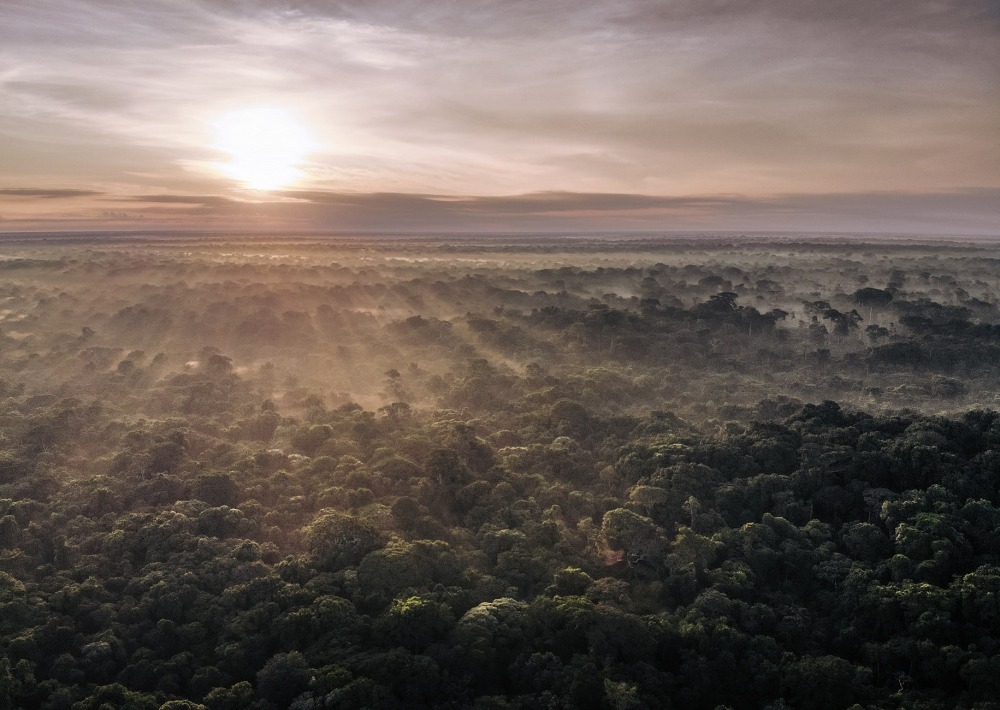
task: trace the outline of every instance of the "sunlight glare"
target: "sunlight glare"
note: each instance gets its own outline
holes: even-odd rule
[[[284,188],[304,176],[300,166],[309,152],[314,148],[314,142],[302,124],[284,110],[270,107],[257,107],[230,112],[220,117],[214,124],[216,138],[214,147],[228,154],[231,160],[218,166],[228,175],[250,189],[270,190]]]

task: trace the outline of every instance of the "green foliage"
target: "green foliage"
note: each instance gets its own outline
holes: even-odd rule
[[[1,262],[5,326],[0,341],[0,707],[32,710],[358,708],[851,708],[991,710],[1000,694],[1000,416],[994,411],[1000,363],[995,247],[732,242],[590,241],[575,247],[540,237],[528,243],[400,240],[369,250],[365,241],[289,240],[265,260],[196,239],[185,257],[168,241],[142,245],[124,237],[113,246],[7,243],[8,251],[71,253],[72,259]]]
[[[258,693],[264,698],[282,707],[286,706],[297,696],[306,690],[313,676],[313,672],[304,656],[300,652],[278,653],[271,657],[256,675],[256,685]]]
[[[416,653],[423,650],[431,643],[442,638],[453,625],[454,619],[447,605],[417,596],[413,596],[403,599],[396,599],[377,621],[375,627],[376,632],[384,635],[389,645],[399,645]]]
[[[335,510],[325,509],[303,530],[310,549],[321,568],[334,570],[358,564],[368,553],[382,546],[382,535],[376,527],[356,517]]]
[[[362,595],[378,606],[382,606],[399,593],[409,590],[426,589],[438,584],[454,585],[463,583],[461,567],[447,543],[440,541],[416,541],[412,543],[402,542],[392,543],[384,548],[371,553],[362,560],[357,570],[357,579]]]

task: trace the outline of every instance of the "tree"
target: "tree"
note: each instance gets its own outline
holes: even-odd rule
[[[377,528],[351,515],[331,509],[323,509],[304,531],[310,550],[322,568],[334,570],[357,564],[370,552],[379,548],[384,544],[383,536]]]
[[[476,605],[462,616],[451,632],[451,640],[458,652],[456,656],[459,664],[471,675],[488,688],[503,675],[508,665],[522,648],[528,633],[528,603],[508,597],[503,597]]]
[[[681,571],[689,571],[694,577],[697,582],[701,582],[708,567],[714,560],[721,546],[717,541],[695,533],[688,528],[681,526],[675,539],[671,545],[672,550],[667,559],[667,564],[672,570]]]
[[[375,624],[375,630],[385,636],[391,644],[402,646],[414,653],[422,651],[431,643],[444,637],[454,623],[454,618],[447,605],[422,596],[411,596],[406,598],[395,599]]]
[[[211,690],[205,697],[205,703],[209,710],[243,710],[251,706],[254,698],[253,688],[249,682],[242,681],[229,688],[217,687]]]
[[[690,527],[694,528],[697,515],[701,511],[702,507],[698,499],[693,495],[688,497],[688,498],[682,506],[683,511],[690,515]]]
[[[451,586],[461,583],[461,565],[447,543],[440,541],[419,540],[412,542],[394,542],[381,549],[373,551],[364,558],[358,568],[357,579],[363,594],[384,605],[404,591],[431,587],[437,583]]]
[[[206,363],[206,368],[208,372],[217,375],[227,375],[231,373],[233,369],[233,363],[231,358],[220,353],[212,353],[209,357]]]
[[[15,681],[11,673],[10,662],[6,656],[0,659],[0,710],[14,710]]]
[[[258,694],[281,707],[286,707],[294,698],[308,689],[313,672],[304,656],[300,652],[278,653],[271,657],[256,675]]]
[[[217,472],[201,474],[196,478],[191,491],[192,497],[206,502],[213,506],[226,506],[235,507],[242,497],[242,492],[229,473]]]
[[[852,296],[853,300],[859,305],[866,307],[882,307],[888,305],[893,299],[893,294],[891,291],[870,287],[865,287],[855,291]]]
[[[862,671],[844,659],[836,656],[826,655],[814,657],[806,657],[794,662],[788,670],[785,681],[785,685],[790,696],[802,710],[840,710],[848,707],[856,700],[863,698],[864,687],[856,684],[856,679],[865,677]]]
[[[664,531],[650,519],[623,508],[616,508],[605,513],[602,522],[601,531],[603,539],[611,549],[624,551],[626,563],[630,569],[656,575],[662,566],[664,553],[667,543]]]

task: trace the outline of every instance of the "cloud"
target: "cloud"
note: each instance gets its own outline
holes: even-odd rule
[[[391,232],[464,231],[662,231],[709,230],[721,231],[886,232],[930,234],[1000,234],[1000,188],[971,188],[936,193],[860,192],[823,194],[780,194],[763,197],[735,194],[669,195],[603,193],[545,192],[500,196],[389,193],[346,193],[331,191],[298,191],[258,195],[254,201],[240,201],[221,196],[139,195],[127,199],[138,206],[129,211],[153,218],[171,218],[178,226],[268,230],[282,227],[338,232],[354,230]]]
[[[315,190],[246,193],[239,199],[224,195],[168,194],[98,195],[86,205],[67,211],[38,209],[4,219],[4,229],[93,229],[122,227],[141,219],[147,229],[232,231],[405,232],[726,232],[837,232],[942,235],[985,235],[1000,237],[1000,188],[981,187],[931,192],[871,191],[753,195],[734,193],[660,195],[635,193],[594,193],[550,191],[504,195],[382,192],[368,193]],[[50,201],[33,194],[28,202],[40,204]]]
[[[302,191],[429,196],[385,199],[412,215],[510,215],[519,219],[576,209],[569,194],[589,193],[594,201],[620,204],[612,195],[740,195],[759,206],[775,195],[858,193],[942,194],[969,184],[1000,187],[1000,139],[995,118],[1000,108],[1000,44],[996,2],[857,0],[805,3],[800,0],[619,0],[607,3],[551,0],[155,0],[133,4],[106,0],[8,0],[0,28],[0,164],[23,166],[2,175],[16,184],[79,184],[118,194],[239,196],[219,173],[209,125],[220,113],[255,105],[284,106],[307,124],[324,147],[312,157]],[[233,203],[148,201],[164,209],[241,212],[263,209],[300,215],[319,207],[259,207],[237,197]],[[646,203],[632,210],[706,210],[708,204]]]
[[[146,218],[141,214],[134,214],[126,211],[112,210],[106,210],[101,213],[101,217],[106,220],[112,221],[135,220],[140,221]]]
[[[179,195],[155,194],[153,195],[137,195],[125,198],[129,201],[148,203],[188,205],[218,208],[238,206],[244,203],[237,200],[221,196],[207,195]]]
[[[277,194],[295,201],[336,206],[360,206],[381,207],[422,204],[444,211],[529,214],[592,211],[648,210],[652,208],[669,209],[696,207],[742,209],[755,205],[782,208],[793,205],[814,206],[824,204],[847,209],[864,202],[889,204],[909,207],[917,203],[945,201],[957,207],[976,208],[990,207],[1000,217],[1000,188],[966,188],[960,190],[932,193],[878,192],[856,192],[821,194],[789,194],[761,197],[733,194],[713,194],[676,196],[614,193],[584,193],[553,191],[504,196],[486,196],[396,193],[346,193],[327,191],[285,191]],[[181,197],[175,201],[198,201],[199,198]]]
[[[745,198],[734,196],[690,196],[678,197],[632,194],[559,192],[555,191],[506,196],[476,196],[430,195],[392,193],[360,194],[307,191],[286,191],[287,196],[310,203],[347,207],[383,208],[391,212],[394,207],[420,205],[427,209],[441,213],[507,215],[516,213],[521,215],[643,210],[710,206],[746,202]]]
[[[61,199],[98,196],[104,193],[96,191],[79,189],[58,189],[36,188],[0,188],[0,197],[7,197],[29,199]]]

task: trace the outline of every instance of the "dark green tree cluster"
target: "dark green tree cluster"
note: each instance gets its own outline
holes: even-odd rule
[[[662,414],[609,420],[576,403],[562,399],[543,411],[506,415],[510,429],[487,435],[482,423],[397,408],[374,414],[352,405],[317,414],[315,423],[281,417],[273,440],[253,444],[221,427],[216,437],[174,421],[117,426],[98,411],[63,402],[48,422],[49,450],[30,459],[37,425],[26,424],[0,502],[2,686],[6,706],[30,708],[173,707],[239,708],[464,707],[771,707],[988,708],[996,697],[1000,644],[1000,487],[1000,415],[978,410],[957,419],[848,412],[831,402],[807,406],[780,423],[763,421],[708,438]],[[45,486],[44,461],[110,427],[118,430],[105,475],[73,481],[50,472]],[[60,435],[57,422],[85,418]]]

